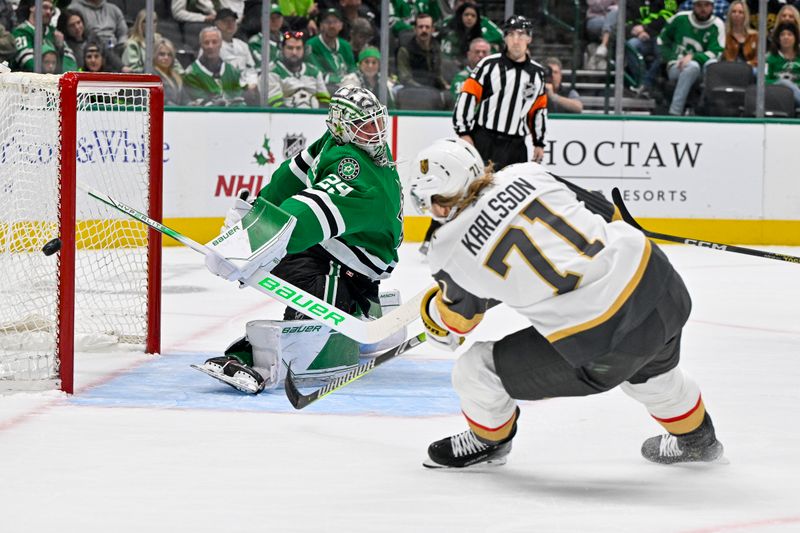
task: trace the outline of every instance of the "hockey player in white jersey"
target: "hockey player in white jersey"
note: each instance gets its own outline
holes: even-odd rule
[[[433,468],[464,467],[481,463],[504,464],[515,434],[520,411],[515,401],[596,394],[620,386],[625,393],[642,403],[667,434],[646,439],[640,451],[646,459],[659,463],[714,461],[724,453],[696,384],[678,368],[682,327],[688,319],[691,303],[684,283],[661,250],[638,231],[617,218],[613,205],[596,195],[552,176],[538,163],[514,164],[494,174],[471,145],[456,139],[444,139],[421,151],[413,165],[410,195],[417,209],[444,223],[434,236],[428,257],[432,274],[438,284],[423,300],[421,312],[430,342],[455,349],[493,306],[502,302],[530,320],[531,326],[494,342],[476,342],[455,363],[452,380],[470,429],[430,444],[426,466]]]

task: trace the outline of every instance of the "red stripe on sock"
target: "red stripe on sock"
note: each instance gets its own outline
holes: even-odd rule
[[[506,422],[495,428],[489,428],[480,424],[479,424],[471,419],[462,411],[463,416],[465,417],[470,424],[475,426],[485,431],[490,432],[495,432],[503,428],[509,424],[514,418],[515,414],[512,415]]]
[[[661,418],[651,415],[653,418],[661,423],[670,423],[679,421],[689,417],[699,408],[702,403],[702,395],[700,395],[697,402],[693,408],[687,412],[679,416],[671,418]]]

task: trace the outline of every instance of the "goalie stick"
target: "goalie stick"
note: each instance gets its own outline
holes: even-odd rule
[[[653,232],[645,229],[634,219],[624,204],[619,189],[615,187],[612,191],[613,202],[617,207],[623,220],[630,225],[641,231],[646,237],[650,238],[696,246],[698,247],[731,252],[793,263],[800,263],[800,257],[765,251],[701,240]]]
[[[390,349],[334,379],[322,387],[307,395],[301,395],[293,378],[290,365],[284,384],[285,393],[293,407],[299,410],[356,380],[371,372],[375,368],[425,342],[427,334],[421,333],[414,337],[410,338],[399,345]]]
[[[427,287],[412,298],[381,318],[365,321],[349,314],[263,269],[259,269],[247,279],[239,282],[261,292],[303,313],[313,319],[363,344],[372,344],[387,338],[418,318],[420,304],[424,295],[431,287]],[[108,195],[79,182],[78,187],[92,197],[124,213],[130,217],[204,255],[210,253],[207,247],[152,219],[135,209],[114,199]]]

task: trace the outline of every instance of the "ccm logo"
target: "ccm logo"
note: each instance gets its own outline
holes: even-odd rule
[[[727,245],[713,243],[691,239],[685,239],[685,244],[693,245],[701,247],[705,247],[713,249],[722,250],[727,250]]]

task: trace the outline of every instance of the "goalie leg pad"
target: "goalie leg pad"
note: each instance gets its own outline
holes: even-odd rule
[[[247,338],[252,348],[253,368],[265,379],[264,390],[270,390],[276,387],[280,380],[281,364],[281,328],[272,321],[258,320],[247,322],[246,327]]]
[[[307,320],[280,321],[266,320],[250,321],[247,325],[248,338],[253,347],[254,366],[260,370],[265,367],[272,368],[273,362],[279,361],[277,380],[284,380],[290,363],[296,378],[323,378],[342,372],[359,364],[359,347],[358,343],[320,324]]]

